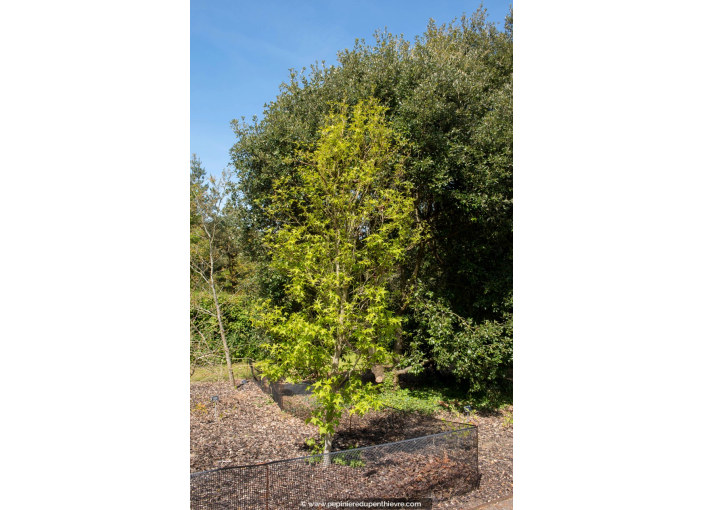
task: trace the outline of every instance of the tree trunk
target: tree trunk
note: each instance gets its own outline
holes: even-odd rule
[[[403,333],[402,326],[399,326],[396,332],[396,338],[394,344],[394,352],[397,356],[398,355],[402,354],[403,350],[403,338],[402,340]]]
[[[331,453],[332,449],[332,444],[333,434],[324,434],[324,449],[322,453],[327,454]],[[323,466],[330,466],[330,455],[325,455],[323,459]]]
[[[376,364],[372,365],[371,370],[375,378],[375,383],[379,383],[383,382],[385,375],[385,371],[386,367],[383,365],[379,364]]]
[[[218,322],[223,348],[226,358],[228,370],[228,376],[230,384],[234,387],[236,387],[233,373],[231,357],[229,347],[228,347],[224,328],[222,320],[222,317],[216,290],[214,286],[214,282],[211,281],[211,289],[214,299],[216,310],[216,314]]]

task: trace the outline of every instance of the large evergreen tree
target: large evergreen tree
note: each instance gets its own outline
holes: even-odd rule
[[[431,21],[424,36],[412,43],[389,33],[377,33],[374,46],[359,40],[352,49],[338,53],[338,66],[314,65],[308,73],[292,73],[290,82],[282,85],[277,99],[267,105],[263,119],[248,123],[232,121],[238,140],[231,151],[248,213],[241,244],[255,259],[268,260],[261,233],[274,225],[269,211],[276,182],[285,177],[294,185],[301,180],[294,162],[298,148],[316,144],[331,103],[345,102],[352,105],[373,97],[386,107],[386,120],[406,142],[408,154],[404,164],[404,176],[411,188],[416,227],[424,232],[423,240],[410,248],[406,262],[398,265],[395,278],[386,283],[397,315],[405,324],[395,343],[398,368],[410,364],[416,367],[428,361],[479,381],[494,382],[504,377],[512,362],[511,317],[512,283],[512,12],[507,16],[503,31],[486,21],[486,11],[480,9],[469,18],[463,16],[458,22],[440,26]],[[263,265],[260,276],[266,294],[285,305],[284,280]]]

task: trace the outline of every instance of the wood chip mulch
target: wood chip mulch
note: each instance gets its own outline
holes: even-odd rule
[[[449,501],[434,504],[432,508],[445,509],[468,510],[490,502],[493,502],[513,494],[513,424],[507,422],[507,416],[514,411],[511,406],[500,411],[485,413],[477,413],[469,420],[479,427],[479,470],[481,474],[481,480],[479,489],[462,496],[458,496]]]
[[[191,473],[225,467],[246,465],[312,455],[304,440],[309,438],[318,439],[317,427],[305,424],[301,419],[283,411],[251,381],[237,390],[225,383],[191,383]],[[512,424],[507,423],[505,417],[513,408],[508,408],[500,412],[475,414],[468,420],[479,427],[479,469],[481,476],[479,488],[463,494],[446,490],[448,497],[434,504],[434,508],[467,510],[512,494]],[[369,413],[363,417],[344,415],[333,443],[333,451],[381,444],[433,434],[443,431],[438,420],[422,416],[385,411]],[[431,479],[431,473],[441,474],[439,459],[426,459],[425,463],[411,462],[407,473],[392,472],[386,473],[393,481],[389,488],[425,481],[441,488],[444,481]],[[305,397],[295,397],[290,400],[300,410]],[[365,478],[365,483],[371,483],[373,478],[384,480],[384,472]],[[436,417],[467,422],[447,414]],[[217,404],[210,400],[215,394],[220,398]],[[351,473],[361,471],[344,466]]]

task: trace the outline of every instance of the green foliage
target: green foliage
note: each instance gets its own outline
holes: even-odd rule
[[[382,396],[382,403],[402,411],[412,412],[416,412],[428,415],[432,415],[437,412],[443,410],[443,407],[438,404],[438,399],[439,395],[434,393],[428,393],[416,392],[406,389],[400,389],[396,390],[392,390]]]
[[[449,386],[436,381],[429,385],[422,385],[411,388],[394,388],[392,378],[387,376],[382,384],[383,390],[381,397],[382,404],[403,411],[432,415],[440,411],[449,411],[455,413],[462,413],[463,406],[468,404],[466,392],[459,391],[456,387]]]
[[[363,460],[361,452],[349,452],[342,455],[335,455],[333,459],[333,463],[341,466],[360,467],[364,467],[365,463]],[[324,453],[324,440],[316,440],[313,438],[309,438],[305,440],[305,444],[309,451],[314,455],[320,455]],[[309,464],[316,464],[322,462],[322,457],[316,457],[308,459]],[[350,448],[351,450],[355,448]]]
[[[282,177],[274,183],[267,209],[276,225],[268,229],[266,243],[271,259],[270,266],[286,278],[284,289],[289,306],[280,306],[268,299],[262,303],[256,323],[272,337],[265,346],[269,358],[258,366],[269,379],[316,379],[313,390],[318,405],[309,421],[318,427],[322,436],[332,436],[345,406],[360,414],[377,405],[375,387],[361,382],[359,374],[374,364],[389,361],[389,349],[401,320],[389,309],[390,298],[387,286],[395,268],[405,255],[407,247],[418,241],[419,234],[412,224],[413,201],[402,179],[402,143],[383,119],[384,108],[374,101],[360,103],[352,109],[343,104],[336,105],[326,120],[317,143],[296,152],[294,174]],[[354,353],[354,367],[343,366],[342,358]]]
[[[414,317],[417,326],[412,347],[420,349],[424,346],[428,349],[438,368],[450,369],[458,377],[469,383],[468,390],[470,394],[477,394],[492,388],[498,388],[507,377],[513,361],[512,313],[506,311],[503,321],[486,321],[477,325],[469,318],[465,319],[452,312],[446,300],[438,298],[421,286],[415,294]]]
[[[317,440],[313,438],[309,438],[305,440],[305,444],[312,453],[317,455],[323,453],[323,440]]]
[[[194,153],[191,163],[191,285],[198,289],[209,286],[211,278],[218,289],[235,295],[251,283],[248,278],[253,269],[251,264],[243,257],[239,238],[245,213],[239,203],[237,186],[231,182],[230,172],[224,172],[221,178],[217,180],[212,176],[208,182],[202,178],[204,171]]]
[[[236,385],[232,365],[232,351],[242,356],[256,356],[256,346],[251,340],[252,329],[248,321],[246,301],[237,295],[242,287],[239,281],[247,271],[238,251],[234,233],[236,229],[239,208],[227,172],[223,172],[222,179],[210,178],[208,185],[204,181],[205,171],[194,154],[191,160],[190,201],[190,281],[191,376],[202,365],[221,365],[224,360],[228,367],[229,384]]]
[[[444,375],[436,371],[427,370],[411,382],[404,383],[407,387],[394,387],[392,377],[386,377],[381,385],[383,389],[380,398],[382,404],[404,411],[415,412],[431,415],[441,411],[449,412],[458,416],[465,416],[465,406],[471,405],[473,411],[493,410],[512,403],[512,392],[496,386],[482,387],[482,391],[468,392],[468,380],[459,378],[451,374]]]
[[[282,185],[301,190],[305,157],[300,155],[301,148],[312,147],[328,136],[330,103],[360,104],[373,98],[387,108],[382,112],[405,156],[396,160],[403,168],[396,190],[407,190],[413,200],[413,227],[423,232],[423,237],[402,247],[407,256],[395,261],[394,276],[383,284],[384,309],[393,311],[399,322],[382,319],[395,328],[403,322],[404,334],[397,340],[403,350],[402,365],[419,367],[428,359],[469,379],[474,393],[485,392],[498,383],[499,374],[509,362],[507,303],[512,287],[512,64],[513,56],[512,11],[507,17],[503,32],[486,22],[486,10],[481,10],[450,25],[430,24],[424,36],[412,43],[386,32],[376,34],[373,46],[359,40],[352,49],[339,52],[337,66],[313,65],[308,73],[292,73],[290,82],[281,85],[279,97],[267,105],[263,119],[249,124],[234,120],[232,126],[239,140],[230,150],[248,213],[240,233],[243,249],[261,263],[258,281],[265,296],[285,314],[302,313],[300,298],[314,299],[309,285],[292,287],[293,271],[275,275],[265,266],[272,258],[263,232],[309,220],[307,205],[292,195],[282,202]],[[447,328],[441,316],[439,326],[428,324],[433,314],[414,309],[412,295],[419,282],[434,296],[432,300],[472,325],[466,329],[455,323],[451,328],[458,337],[462,353],[454,355],[450,335],[431,345],[427,330]],[[345,156],[353,145],[353,137],[324,156],[333,161],[336,149]],[[277,204],[289,208],[286,220],[269,213]],[[293,247],[308,241],[292,232],[288,241]]]
[[[349,452],[343,455],[338,455],[333,458],[333,463],[343,466],[347,466],[355,468],[362,467],[366,465],[362,457],[362,453],[358,451],[353,452]]]
[[[508,427],[509,425],[513,425],[513,414],[512,412],[508,412],[504,417],[504,421],[503,422],[504,426]]]
[[[214,301],[211,293],[192,291],[191,296],[191,325],[193,341],[191,343],[191,362],[192,366],[205,365],[219,365],[225,363],[225,355],[222,349],[217,317],[207,311],[214,310]],[[232,358],[243,358],[262,359],[264,352],[260,344],[259,334],[251,324],[250,303],[243,298],[222,292],[219,296],[219,303],[228,345]],[[198,357],[206,352],[213,353],[204,359]]]
[[[196,154],[192,154],[190,162],[190,183],[191,187],[207,187],[204,181],[206,173],[206,170],[202,167],[202,163]]]
[[[317,440],[313,438],[308,438],[304,442],[309,451],[314,455],[322,455],[324,448],[324,440]],[[310,464],[317,464],[322,462],[322,456],[318,457],[313,457],[306,460]]]
[[[512,389],[512,385],[495,385],[483,387],[480,391],[469,394],[469,400],[473,407],[478,410],[494,410],[513,403]]]

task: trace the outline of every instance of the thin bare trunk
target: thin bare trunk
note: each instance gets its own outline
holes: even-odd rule
[[[346,287],[338,288],[338,293],[340,300],[340,305],[338,315],[338,328],[335,347],[332,359],[330,376],[336,379],[336,390],[338,390],[342,382],[338,377],[340,372],[339,368],[343,346],[345,342],[344,325],[344,314],[345,306],[348,296],[348,290]],[[324,442],[323,454],[330,454],[332,450],[332,445],[333,433],[328,433],[323,436]],[[338,277],[338,285],[339,283],[339,275],[340,271],[339,262],[339,246],[337,252],[338,256],[335,264],[336,274]],[[323,459],[323,465],[326,466],[330,465],[330,455],[325,455]],[[329,415],[326,419],[332,419]]]
[[[403,332],[402,327],[400,324],[396,332],[396,336],[394,344],[394,352],[396,355],[400,355],[402,353],[403,349]]]
[[[225,354],[228,370],[228,375],[230,384],[234,387],[236,386],[235,384],[232,365],[231,357],[229,347],[227,346],[227,342],[224,328],[222,320],[222,316],[218,298],[216,290],[213,285],[211,289],[214,299],[216,309],[216,313],[219,326],[220,333],[223,345],[223,349]]]
[[[324,434],[324,454],[329,454],[332,450],[332,444],[333,434]],[[325,455],[323,461],[323,466],[330,466],[330,455]]]
[[[216,248],[215,241],[222,218],[221,205],[225,198],[224,189],[226,182],[226,176],[224,172],[222,179],[216,182],[214,178],[211,178],[211,186],[200,189],[198,193],[192,196],[192,209],[200,218],[200,228],[208,241],[208,257],[197,254],[194,262],[192,252],[191,268],[202,280],[207,286],[213,298],[215,307],[215,315],[211,311],[195,306],[199,311],[217,318],[222,345],[227,364],[228,376],[231,385],[235,388],[235,383],[233,371],[231,354],[228,347],[215,277]],[[230,277],[233,273],[232,252],[226,248],[226,253],[230,263]]]
[[[210,272],[210,278],[209,285],[213,296],[220,333],[227,364],[229,381],[233,388],[236,388],[232,366],[230,351],[227,343],[225,331],[222,319],[222,315],[213,273],[214,273],[215,262],[214,259],[213,252],[214,230],[212,235],[209,240]]]

